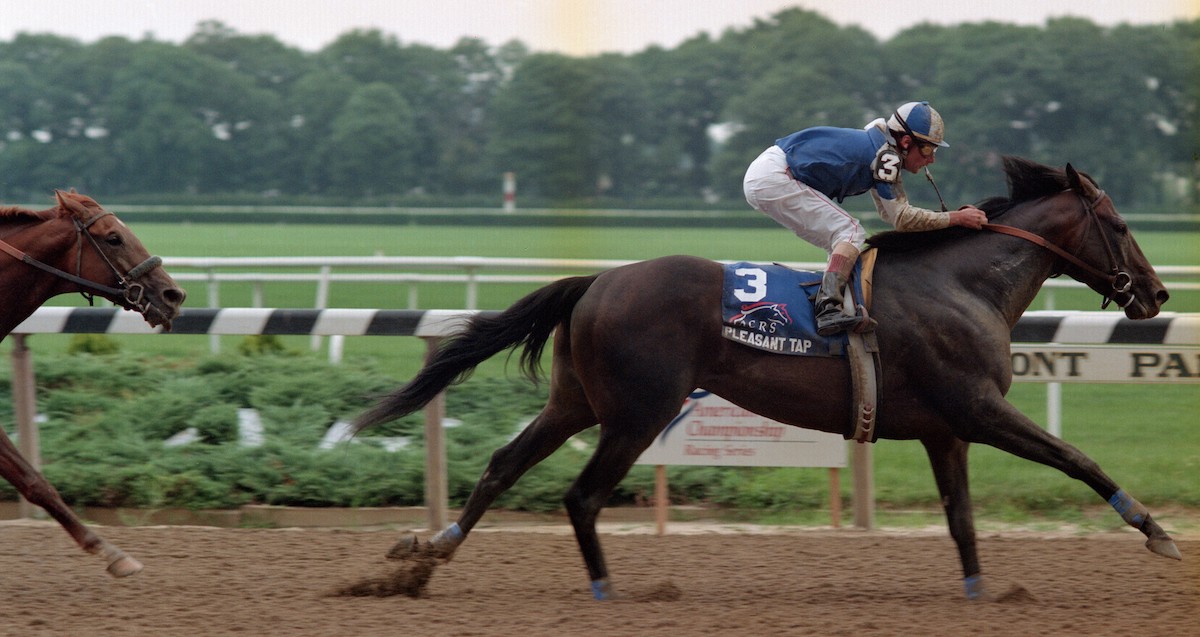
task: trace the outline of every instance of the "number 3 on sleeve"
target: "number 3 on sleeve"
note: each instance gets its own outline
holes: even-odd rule
[[[887,183],[895,183],[899,177],[900,173],[901,159],[897,153],[889,149],[885,148],[879,152],[873,164],[873,175],[875,180]]]

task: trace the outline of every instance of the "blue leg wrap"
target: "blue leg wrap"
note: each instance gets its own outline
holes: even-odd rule
[[[1136,528],[1140,528],[1148,513],[1142,505],[1122,490],[1118,489],[1108,501],[1108,502],[1121,516],[1127,523]]]
[[[591,582],[591,588],[593,596],[595,600],[604,601],[610,599],[611,595],[611,587],[607,579],[599,579]]]
[[[967,598],[972,600],[977,599],[984,593],[983,578],[979,575],[964,577],[964,587]]]
[[[431,544],[439,548],[455,548],[463,542],[465,536],[461,529],[457,523],[453,523],[435,535],[430,541]]]

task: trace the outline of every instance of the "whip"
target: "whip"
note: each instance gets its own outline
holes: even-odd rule
[[[945,212],[949,210],[948,209],[944,201],[929,169],[926,166],[925,171],[925,175],[933,187],[941,205],[941,211]]]

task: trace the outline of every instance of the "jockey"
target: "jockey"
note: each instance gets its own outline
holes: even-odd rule
[[[970,205],[951,212],[937,212],[910,205],[901,181],[901,169],[914,173],[934,162],[937,149],[946,146],[942,117],[925,101],[904,103],[886,121],[880,117],[860,129],[825,127],[808,128],[779,139],[750,164],[744,177],[744,191],[747,202],[807,241],[826,250],[829,259],[815,303],[817,332],[826,336],[854,328],[864,330],[872,328],[875,322],[863,316],[843,315],[843,291],[866,238],[862,225],[839,205],[847,197],[870,191],[879,215],[898,231],[927,231],[956,225],[979,230],[987,220],[984,212]]]

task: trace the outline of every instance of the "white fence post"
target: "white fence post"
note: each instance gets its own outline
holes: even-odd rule
[[[466,270],[467,274],[466,296],[465,303],[465,309],[474,310],[478,308],[478,286],[477,269],[469,266]]]
[[[331,265],[325,265],[320,268],[320,274],[317,285],[315,304],[315,309],[325,309],[328,305],[328,301],[330,285],[331,269]],[[310,341],[310,347],[312,351],[318,351],[321,347],[322,340],[321,336],[313,335]]]
[[[206,270],[207,288],[207,301],[209,307],[220,307],[219,294],[219,288],[220,282],[214,268],[210,268]],[[216,354],[220,352],[220,335],[213,334],[209,336],[210,346],[210,352]]]
[[[440,393],[424,407],[425,421],[424,428],[426,448],[425,497],[430,531],[440,530],[446,527],[448,515],[448,480],[447,457],[443,424],[445,417],[445,395]],[[437,337],[425,337],[427,347],[426,362],[436,353],[441,339]]]
[[[14,402],[14,411],[17,426],[18,448],[21,455],[35,471],[40,471],[40,434],[36,422],[36,390],[31,351],[26,344],[26,334],[13,334],[12,358],[12,390]],[[19,501],[19,517],[24,518],[32,518],[40,510],[22,496]]]
[[[1061,412],[1062,400],[1062,388],[1060,383],[1051,382],[1047,384],[1046,410],[1047,430],[1050,434],[1058,438],[1062,438],[1062,416]],[[1047,288],[1045,297],[1044,310],[1051,311],[1055,309],[1055,300],[1053,288]]]

